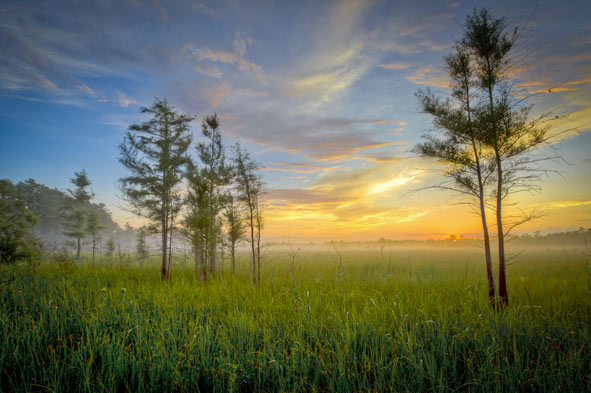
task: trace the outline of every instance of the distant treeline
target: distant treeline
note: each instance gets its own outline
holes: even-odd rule
[[[506,237],[506,241],[513,246],[517,245],[522,246],[546,246],[551,247],[560,246],[579,247],[583,248],[586,246],[591,249],[591,228],[584,228],[582,227],[576,230],[552,233],[543,235],[538,230],[532,234],[513,235]],[[418,247],[477,246],[483,243],[481,239],[451,235],[447,238],[443,239],[405,240],[395,240],[383,238],[373,241],[325,241],[324,243],[330,245],[334,244],[338,246],[354,245],[367,246],[385,246]],[[289,245],[285,242],[274,242],[273,245]]]
[[[72,247],[71,239],[64,235],[65,230],[65,212],[69,210],[74,203],[74,198],[67,193],[56,188],[51,188],[36,182],[33,178],[14,184],[9,180],[3,180],[14,186],[20,199],[24,201],[26,207],[36,218],[36,223],[30,229],[32,236],[42,242],[42,247],[47,251],[56,251]],[[111,214],[103,203],[96,203],[88,202],[86,209],[95,214],[99,221],[101,239],[105,241],[114,238],[121,248],[130,249],[135,245],[135,231],[129,226],[123,229],[113,221]],[[87,238],[84,244],[88,244],[89,240]]]

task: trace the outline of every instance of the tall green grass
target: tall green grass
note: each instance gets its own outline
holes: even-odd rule
[[[181,257],[175,266],[171,281],[160,281],[157,267],[128,265],[44,263],[37,267],[22,264],[0,267],[0,387],[3,392],[113,392],[248,391],[431,392],[591,392],[591,290],[583,253],[563,251],[530,252],[519,257],[509,271],[510,308],[497,313],[487,305],[484,267],[478,252],[359,249],[340,249],[340,259],[334,251],[316,248],[299,253],[292,269],[291,257],[283,251],[269,252],[263,268],[262,286],[252,287],[245,258],[237,274],[226,272],[203,285]]]

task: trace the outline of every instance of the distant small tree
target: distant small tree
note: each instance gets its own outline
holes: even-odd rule
[[[98,214],[93,211],[89,211],[87,218],[87,225],[86,232],[92,237],[91,241],[92,245],[92,265],[95,261],[95,252],[97,244],[99,244],[101,237],[100,232],[104,227],[99,220]]]
[[[136,243],[136,250],[137,256],[142,262],[146,260],[149,256],[149,250],[146,243],[146,232],[145,228],[141,227],[137,232]]]
[[[168,258],[172,219],[175,211],[174,199],[175,189],[181,182],[184,169],[188,161],[187,151],[191,143],[190,124],[193,118],[187,115],[178,113],[164,100],[157,99],[151,108],[141,107],[141,113],[151,115],[152,119],[144,123],[131,125],[120,147],[120,162],[132,173],[128,176],[120,179],[120,187],[124,196],[131,205],[135,214],[148,218],[157,228],[161,234],[162,244],[162,265],[161,272],[162,278],[168,278],[170,269]]]
[[[79,172],[75,172],[74,177],[70,179],[75,188],[68,191],[73,200],[71,201],[70,205],[65,208],[64,215],[64,235],[75,239],[76,255],[76,259],[80,259],[82,241],[87,234],[88,205],[90,200],[94,195],[88,188],[91,183],[85,170]]]
[[[114,239],[112,234],[107,241],[106,244],[107,254],[110,262],[112,262],[113,257],[115,250],[115,244]]]

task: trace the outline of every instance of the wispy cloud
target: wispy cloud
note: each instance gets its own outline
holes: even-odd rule
[[[237,64],[240,70],[253,70],[257,71],[262,68],[258,65],[244,59],[237,53],[216,49],[212,49],[208,47],[199,48],[195,48],[189,45],[186,49],[191,52],[199,60],[209,60],[213,62],[218,62],[230,64]]]
[[[117,101],[120,106],[126,108],[130,105],[133,104],[137,104],[139,103],[135,100],[128,97],[123,93],[119,91],[117,91]]]
[[[298,117],[295,121],[296,125],[285,124],[285,117],[280,118],[274,113],[261,118],[252,118],[243,116],[243,120],[251,124],[244,134],[237,134],[247,140],[267,146],[274,149],[299,153],[308,159],[313,159],[317,161],[332,162],[354,159],[359,153],[373,150],[374,154],[383,153],[382,150],[390,150],[389,156],[395,155],[393,150],[404,144],[397,137],[392,135],[390,125],[405,123],[401,121],[378,119],[357,119],[335,118],[314,119],[304,116]],[[231,118],[230,123],[235,121]]]
[[[378,60],[375,54],[365,50],[363,19],[374,4],[373,1],[352,0],[335,2],[329,7],[327,19],[322,27],[318,29],[314,42],[309,53],[295,64],[290,81],[286,90],[289,94],[303,97],[306,101],[306,109],[314,110],[346,94],[352,86],[376,64]]]
[[[203,61],[208,61],[218,63],[236,65],[240,71],[248,71],[253,72],[259,82],[266,85],[268,82],[262,71],[262,67],[256,63],[246,60],[247,46],[252,44],[252,39],[247,37],[243,38],[238,32],[236,38],[233,42],[233,50],[229,51],[221,49],[213,49],[208,46],[200,47],[196,47],[190,44],[185,46],[184,51],[188,62],[192,64],[193,68],[197,71],[204,74],[218,78],[222,75],[221,71],[215,67],[202,64]]]
[[[403,63],[397,62],[396,63],[384,64],[380,64],[380,67],[385,69],[396,70],[401,70],[406,69],[411,66],[411,65],[407,63]]]
[[[375,37],[367,44],[383,51],[393,52],[406,55],[419,53],[427,51],[434,51],[439,52],[446,49],[451,45],[447,41],[434,41],[433,34],[450,27],[453,20],[454,15],[448,12],[443,12],[433,15],[416,15],[415,18],[399,18],[395,13],[388,27],[383,27],[376,30]],[[422,22],[416,23],[416,19],[422,19]]]
[[[410,75],[405,78],[415,84],[426,85],[445,88],[449,87],[449,82],[442,72],[436,70],[432,67],[425,67],[415,71]]]
[[[386,192],[394,188],[407,184],[417,177],[420,173],[420,171],[414,171],[407,174],[401,174],[396,176],[391,179],[381,182],[372,185],[369,189],[369,194],[377,194],[381,193]]]
[[[52,82],[41,75],[35,73],[34,75],[39,82],[40,86],[47,89],[56,90],[58,89],[56,85]]]
[[[323,169],[311,168],[299,168],[277,167],[262,167],[261,169],[264,171],[273,171],[286,172],[307,173],[315,173]]]
[[[197,64],[193,65],[193,67],[197,72],[207,75],[214,78],[221,78],[223,74],[219,69],[213,66],[209,66]]]
[[[567,208],[576,207],[580,206],[591,205],[591,201],[586,200],[588,201],[563,201],[553,202],[549,204],[549,208]]]
[[[311,173],[315,173],[324,170],[329,170],[335,168],[321,165],[316,165],[296,163],[272,162],[269,164],[274,166],[272,167],[262,167],[263,170],[273,171],[288,172]]]
[[[169,17],[168,14],[162,4],[160,0],[153,0],[156,7],[160,15],[160,17],[163,22],[167,22],[169,21]]]
[[[76,88],[88,95],[94,98],[98,97],[94,90],[90,88],[90,87],[83,83],[77,83],[76,86]]]

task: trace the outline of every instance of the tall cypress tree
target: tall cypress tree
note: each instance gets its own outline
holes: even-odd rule
[[[168,244],[171,227],[171,213],[175,211],[174,200],[175,190],[181,182],[184,168],[188,161],[187,151],[192,141],[190,126],[193,117],[185,114],[179,114],[169,105],[166,99],[156,99],[151,108],[142,107],[140,112],[151,116],[150,120],[140,124],[132,124],[129,128],[120,147],[120,156],[119,161],[129,170],[130,175],[120,179],[120,188],[125,198],[130,204],[134,213],[150,220],[155,227],[162,233],[162,261],[161,276],[166,279],[169,275],[170,265],[167,259]]]
[[[478,138],[478,132],[474,117],[476,106],[474,74],[468,52],[460,45],[456,45],[456,52],[445,57],[446,67],[451,80],[452,94],[453,99],[441,100],[430,92],[421,92],[417,94],[423,111],[433,117],[433,123],[436,129],[440,131],[442,138],[438,138],[431,135],[423,136],[427,141],[416,146],[414,151],[425,157],[435,159],[447,167],[445,175],[448,180],[435,187],[454,191],[467,197],[477,204],[482,224],[489,299],[492,306],[496,305],[496,291],[492,263],[490,239],[486,214],[486,186],[494,170],[487,162],[491,154],[484,149]]]
[[[216,114],[204,118],[202,125],[202,134],[206,141],[198,143],[196,147],[200,159],[203,165],[201,171],[202,175],[205,179],[207,203],[208,209],[207,216],[206,242],[208,246],[207,251],[210,262],[210,269],[213,274],[216,274],[217,264],[217,240],[220,230],[216,218],[222,207],[221,201],[222,197],[221,188],[229,184],[231,180],[231,169],[226,163],[226,159],[225,152],[219,127],[219,122]]]

